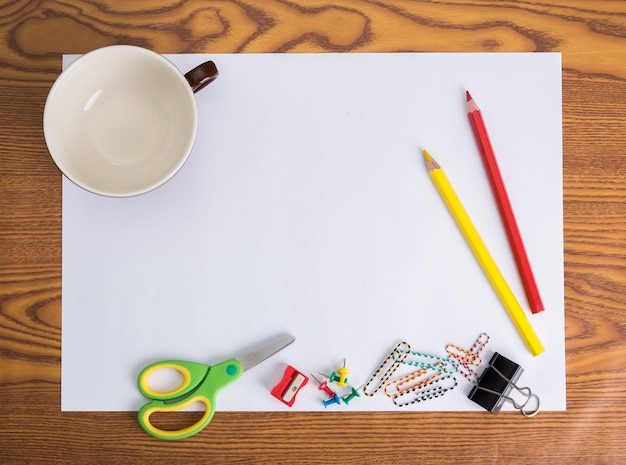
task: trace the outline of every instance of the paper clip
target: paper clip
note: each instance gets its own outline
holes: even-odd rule
[[[532,417],[538,413],[540,404],[540,399],[535,393],[534,395],[529,387],[519,387],[515,384],[523,372],[523,368],[519,365],[496,352],[490,361],[488,366],[481,375],[476,386],[474,386],[468,396],[468,398],[492,413],[497,415],[505,402],[509,402],[526,417]],[[509,394],[513,388],[526,398],[522,404],[516,402]],[[527,406],[532,399],[535,400],[536,405],[534,409],[528,409]]]
[[[366,396],[370,397],[377,393],[385,383],[393,374],[407,356],[410,350],[410,345],[406,342],[403,341],[398,343],[395,347],[376,370],[364,386],[363,391]],[[373,390],[369,391],[367,390],[374,381],[378,383]]]
[[[413,391],[428,384],[438,377],[443,375],[443,371],[439,370],[435,373],[431,374],[431,368],[423,368],[414,372],[392,381],[385,385],[384,391],[387,396],[393,398]],[[438,362],[436,366],[444,364],[442,362]],[[431,375],[425,378],[424,376],[429,374]]]
[[[472,367],[478,367],[482,362],[480,354],[484,349],[489,341],[490,337],[485,333],[481,333],[472,346],[469,351],[453,344],[448,344],[445,349],[451,358],[458,362],[459,372],[469,381],[475,385],[479,376]]]
[[[477,354],[471,352],[458,346],[451,344],[447,344],[445,350],[449,355],[460,363],[466,365],[479,366],[482,362],[481,357]]]
[[[415,403],[422,402],[442,396],[447,392],[453,389],[457,386],[457,382],[454,376],[450,375],[446,375],[437,378],[424,385],[419,388],[397,396],[392,399],[396,406],[401,407],[411,405]]]
[[[414,351],[410,351],[411,358],[404,359],[402,363],[420,368],[439,371],[445,374],[454,374],[458,372],[459,368],[455,360],[448,358],[444,358],[428,354],[426,354]]]
[[[486,333],[482,332],[478,337],[472,346],[470,350],[470,352],[475,353],[479,355],[484,349],[487,345],[490,339],[490,336]]]

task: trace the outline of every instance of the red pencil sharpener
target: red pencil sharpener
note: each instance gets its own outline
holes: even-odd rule
[[[307,376],[297,370],[293,366],[288,365],[280,382],[272,389],[271,394],[277,399],[290,407],[292,406],[296,399],[298,392],[305,386],[309,379]]]

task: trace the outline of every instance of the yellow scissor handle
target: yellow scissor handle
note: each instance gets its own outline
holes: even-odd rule
[[[196,388],[204,379],[208,373],[209,367],[203,364],[192,362],[176,360],[166,360],[153,363],[145,367],[140,373],[138,377],[138,388],[143,395],[151,399],[158,399],[163,400],[170,399],[174,399]],[[152,375],[157,372],[166,369],[172,369],[182,375],[183,380],[180,385],[168,391],[159,391],[152,388],[149,382]]]
[[[151,435],[161,439],[174,440],[186,438],[195,434],[202,430],[211,420],[215,411],[212,401],[202,394],[194,395],[179,402],[168,404],[161,400],[154,400],[141,408],[138,414],[138,420],[143,429]],[[158,412],[168,412],[181,410],[196,402],[203,403],[205,409],[203,416],[195,423],[182,429],[176,430],[166,430],[156,427],[150,420],[151,415]]]

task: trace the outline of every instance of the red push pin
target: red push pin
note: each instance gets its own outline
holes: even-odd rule
[[[319,385],[317,389],[322,390],[325,392],[329,395],[329,399],[335,396],[335,392],[331,389],[326,380],[322,381],[321,381],[312,374],[310,375],[317,381]]]

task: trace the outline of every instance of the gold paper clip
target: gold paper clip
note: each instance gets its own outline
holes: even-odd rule
[[[385,384],[384,391],[387,396],[393,398],[416,390],[434,381],[437,377],[442,376],[444,372],[441,370],[436,369],[434,374],[432,374],[432,368],[423,368]],[[433,367],[440,368],[440,365],[444,365],[444,362],[439,362]],[[430,375],[426,377],[425,375]]]
[[[448,344],[445,349],[449,356],[457,362],[459,367],[459,372],[469,381],[474,384],[477,382],[478,376],[473,367],[478,367],[482,362],[480,354],[489,341],[490,337],[485,333],[481,333],[472,346],[469,351],[453,344]]]
[[[370,397],[377,393],[380,389],[393,374],[407,356],[410,350],[410,345],[406,342],[403,341],[398,343],[376,370],[364,386],[363,391],[366,396]],[[375,382],[378,383],[370,390],[370,385]]]
[[[458,346],[452,344],[448,344],[445,349],[448,354],[459,362],[465,365],[479,366],[482,362],[480,355],[469,351]]]

